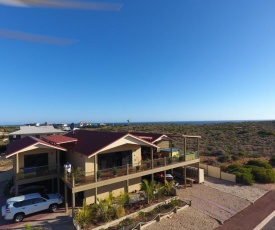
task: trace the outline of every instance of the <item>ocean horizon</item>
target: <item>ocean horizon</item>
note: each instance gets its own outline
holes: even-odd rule
[[[229,123],[233,123],[250,122],[258,122],[271,121],[275,121],[273,120],[214,120],[210,121],[166,121],[152,122],[154,121],[148,122],[114,122],[112,123],[108,122],[104,124],[113,125],[129,125],[127,124],[133,125],[150,124],[186,124],[195,125],[212,124]]]
[[[223,120],[197,121],[158,121],[136,122],[93,122],[90,123],[94,124],[98,124],[117,125],[133,125],[152,124],[184,124],[195,125],[212,124],[231,123],[253,122],[260,122],[271,121],[275,121],[275,120],[271,119],[272,120]],[[0,125],[0,127],[6,127],[21,126],[25,124],[14,124],[6,125],[2,124],[4,125]],[[50,125],[54,124],[58,124],[58,122],[56,123],[47,123]],[[40,125],[43,125],[43,123],[40,123]],[[67,123],[68,125],[72,123]],[[77,124],[79,123],[75,123],[73,124]]]

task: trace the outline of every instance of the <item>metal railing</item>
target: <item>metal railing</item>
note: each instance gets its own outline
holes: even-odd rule
[[[82,185],[89,183],[94,183],[99,181],[112,179],[114,178],[137,173],[144,171],[149,171],[153,169],[153,168],[164,167],[164,166],[178,164],[179,162],[183,162],[193,160],[199,157],[197,152],[191,152],[185,155],[187,156],[182,155],[171,157],[166,157],[152,160],[147,160],[132,164],[129,164],[121,166],[117,166],[110,168],[98,170],[97,172],[93,171],[79,172],[74,173],[74,172],[70,173],[70,174],[63,170],[63,171],[59,173],[60,177],[64,179],[67,183],[71,184],[72,187]]]
[[[48,165],[36,167],[24,167],[20,169],[19,173],[16,174],[16,179],[19,180],[32,178],[44,176],[56,174],[58,174],[58,168],[59,168],[57,164],[53,164],[55,165]]]

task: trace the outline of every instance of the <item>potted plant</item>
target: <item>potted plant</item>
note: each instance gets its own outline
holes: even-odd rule
[[[180,155],[179,158],[180,163],[181,162],[184,161],[184,155]]]
[[[76,169],[72,168],[72,171],[75,181],[76,184],[79,183],[80,179],[81,178],[79,177],[84,175],[84,172],[81,167],[77,167]]]
[[[115,175],[116,177],[118,169],[115,167],[112,168],[113,175]]]
[[[140,169],[140,161],[136,167],[136,171],[139,171]]]
[[[99,169],[97,172],[97,179],[100,179],[100,177],[102,173],[101,169],[100,171]]]
[[[151,165],[149,160],[148,162],[147,160],[147,163],[146,164],[148,169],[149,169]]]

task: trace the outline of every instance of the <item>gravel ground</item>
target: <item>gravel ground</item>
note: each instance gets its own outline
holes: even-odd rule
[[[177,230],[175,229],[202,230],[206,230],[213,229],[219,226],[219,223],[214,219],[210,217],[202,212],[198,210],[193,207],[189,207],[177,213],[172,215],[171,218],[162,219],[161,221],[153,224],[144,229],[149,230],[165,230],[172,229]]]
[[[269,191],[267,189],[259,188],[259,185],[251,186],[240,185],[233,182],[227,181],[222,180],[211,177],[206,177],[205,180],[205,185],[216,189],[220,191],[246,199],[252,203],[253,203],[262,196],[266,193]]]
[[[269,190],[251,186],[241,186],[234,183],[214,178],[206,177],[204,184],[196,184],[192,187],[188,187],[185,189],[181,189],[177,190],[178,196],[183,199],[187,199],[192,200],[192,206],[173,215],[171,219],[170,218],[164,219],[157,223],[151,225],[146,228],[148,230],[185,229],[195,230],[196,229],[211,230],[219,226],[219,224],[230,218],[245,208],[265,194]]]

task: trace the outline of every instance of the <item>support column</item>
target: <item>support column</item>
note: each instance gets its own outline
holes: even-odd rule
[[[57,160],[57,173],[60,174],[60,151],[56,150]]]
[[[52,179],[52,193],[54,193],[54,189],[53,191],[54,187],[54,179]]]
[[[184,161],[186,161],[186,137],[184,137]]]
[[[18,196],[19,191],[18,190],[17,179],[19,178],[17,178],[19,171],[19,157],[18,152],[16,155],[15,168],[14,182],[15,188],[15,196]]]
[[[197,163],[197,182],[199,183],[200,176],[200,172],[199,163]],[[221,170],[220,171],[221,173]]]
[[[98,157],[97,153],[94,157],[94,176],[95,182],[97,182],[97,178],[98,164]]]
[[[184,166],[184,188],[186,188],[186,166]]]
[[[93,188],[95,189],[95,204],[97,201],[97,187]]]
[[[127,178],[126,183],[126,187],[125,192],[128,193],[129,193],[129,180]]]
[[[153,147],[150,148],[151,156],[151,166],[152,170],[154,167],[153,162],[154,164],[153,155]]]
[[[60,195],[60,180],[61,179],[57,178],[57,191]]]
[[[75,203],[75,194],[76,193],[72,192],[72,217],[74,217],[74,213]]]
[[[67,214],[68,210],[68,201],[67,190],[67,186],[65,182],[64,184],[64,196],[65,202],[64,200],[65,206],[65,211]]]
[[[197,158],[199,158],[199,138],[197,138]]]

